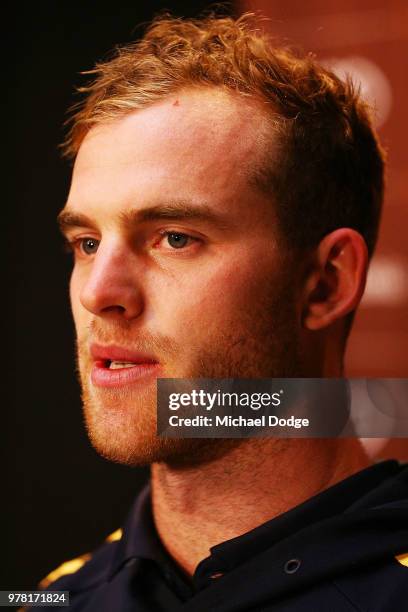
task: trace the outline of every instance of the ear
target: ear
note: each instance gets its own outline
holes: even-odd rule
[[[311,330],[318,330],[326,327],[356,309],[363,295],[366,279],[368,263],[368,257],[367,246],[361,234],[349,228],[341,228],[327,235],[321,242],[315,252],[312,268],[309,272],[304,286],[303,299],[302,323],[305,328]]]

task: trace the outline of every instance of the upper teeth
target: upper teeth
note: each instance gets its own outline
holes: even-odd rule
[[[133,367],[137,364],[130,362],[111,361],[108,368],[113,369],[126,368]]]

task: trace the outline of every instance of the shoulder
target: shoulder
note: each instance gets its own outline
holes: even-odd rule
[[[72,559],[65,561],[41,579],[37,586],[37,590],[41,590],[45,591],[50,590],[69,591],[70,595],[86,590],[103,582],[109,572],[111,561],[122,536],[122,529],[117,529],[106,538],[99,547],[92,552],[86,553]],[[18,608],[18,612],[29,612],[34,609],[39,611],[43,609],[42,606],[34,608],[30,606]]]
[[[86,553],[64,562],[44,577],[38,584],[38,589],[69,590],[74,591],[78,588],[85,588],[99,582],[104,579],[109,569],[111,560],[116,550],[117,542],[122,538],[122,529],[117,529],[106,538],[101,545],[92,552]]]

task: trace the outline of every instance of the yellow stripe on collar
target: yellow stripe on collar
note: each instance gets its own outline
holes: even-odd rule
[[[122,529],[119,528],[108,536],[105,540],[110,542],[120,540],[122,536]]]
[[[75,558],[67,561],[63,563],[51,572],[39,582],[38,588],[44,589],[61,577],[65,575],[74,573],[80,569],[91,557],[91,553],[87,553]],[[117,529],[106,538],[105,541],[110,542],[120,540],[122,536],[122,529]]]
[[[61,577],[65,575],[74,573],[80,569],[92,556],[88,553],[63,563],[51,572],[44,578],[41,581],[37,587],[41,589],[46,589],[49,585],[57,580]]]
[[[408,553],[404,553],[395,557],[398,562],[402,565],[408,567]]]

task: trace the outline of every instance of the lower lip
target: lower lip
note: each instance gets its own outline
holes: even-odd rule
[[[92,368],[91,375],[92,384],[98,387],[113,388],[117,388],[134,384],[146,382],[149,378],[154,379],[160,375],[160,363],[146,363],[136,364],[132,367],[113,369],[107,368],[103,362],[95,362]]]

